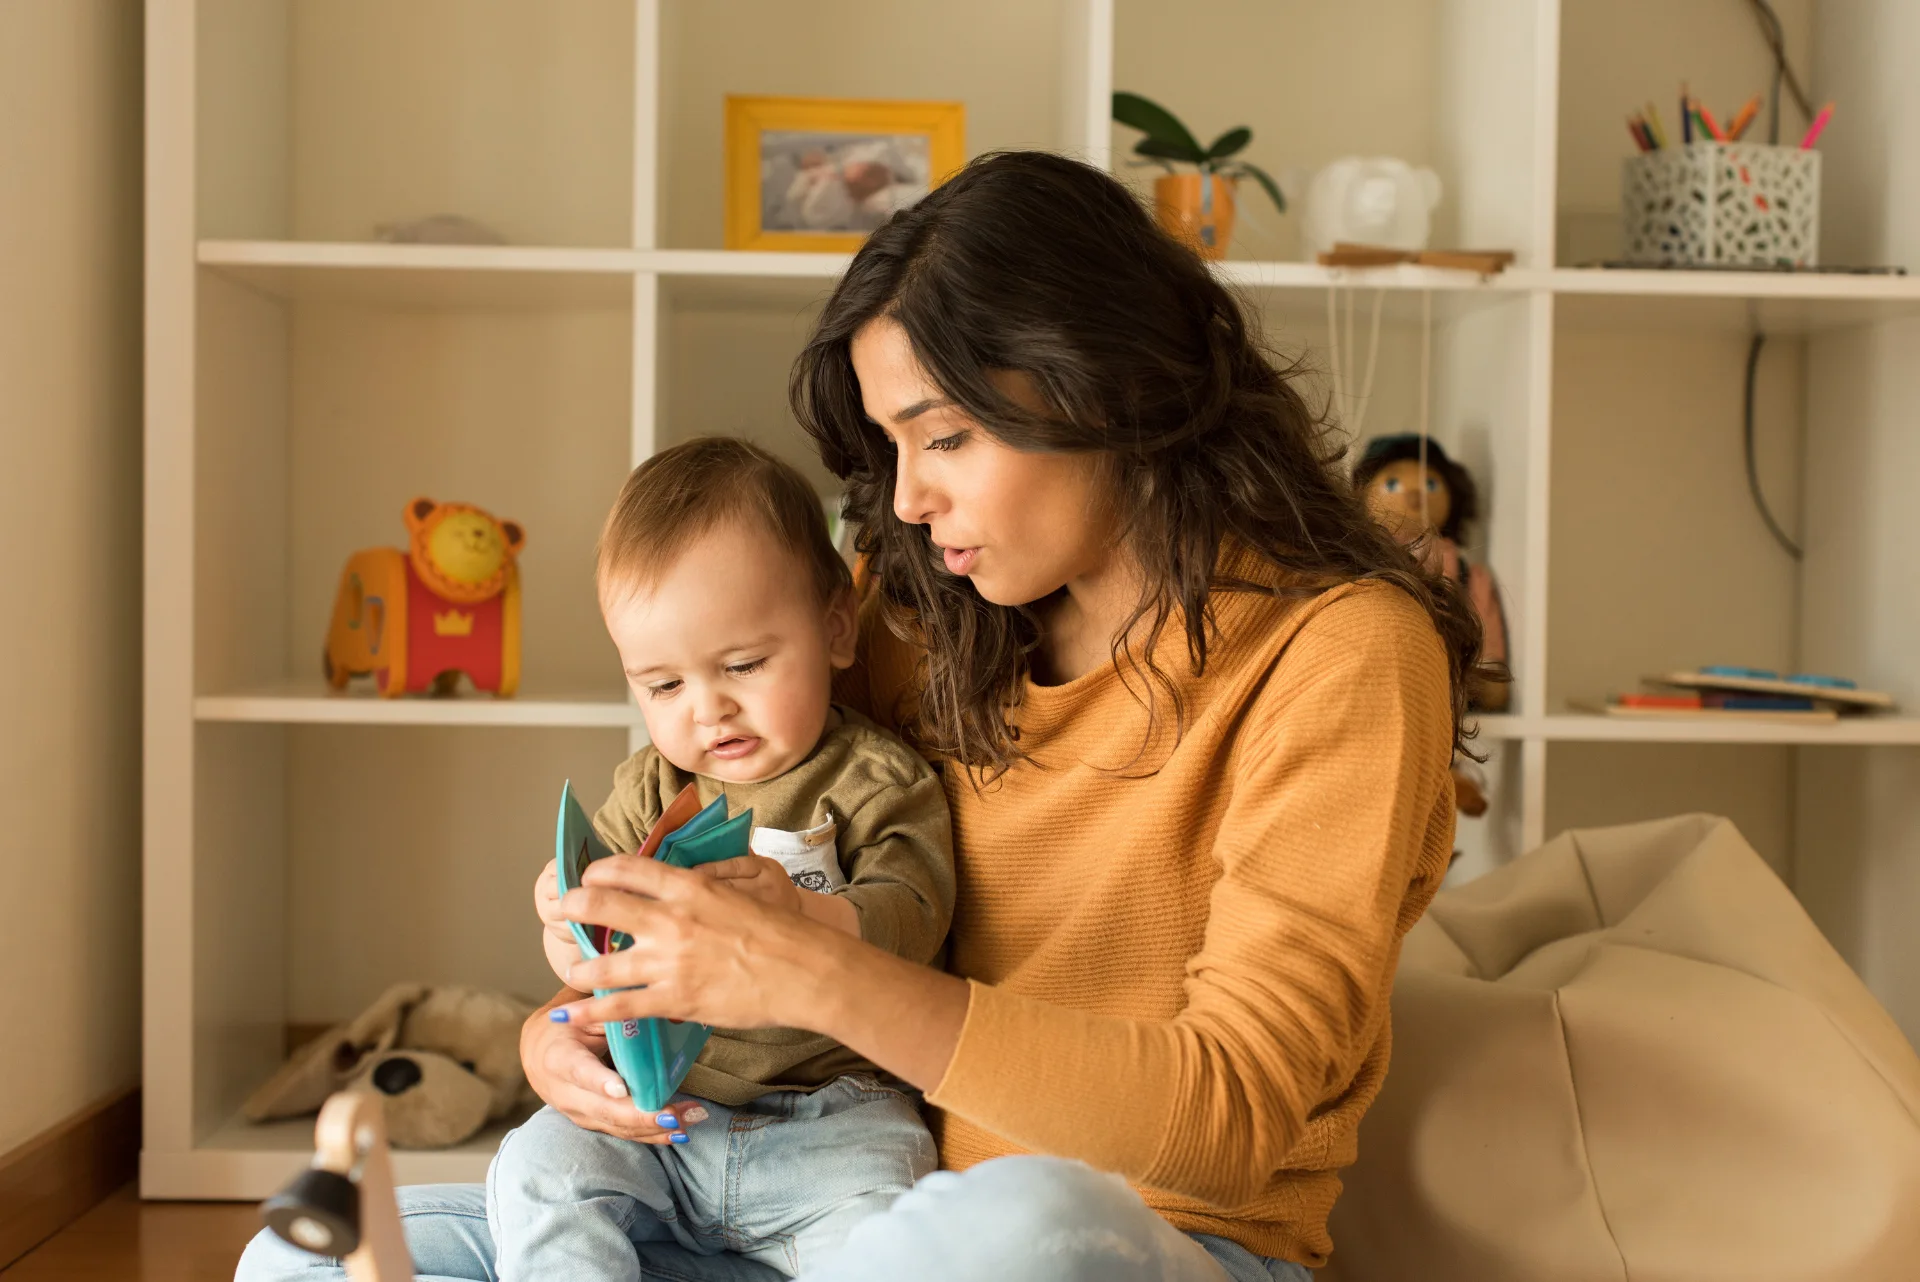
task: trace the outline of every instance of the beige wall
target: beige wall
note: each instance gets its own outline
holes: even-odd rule
[[[139,1071],[139,847],[141,10],[125,0],[10,0],[0,6],[0,278],[0,540],[10,551],[0,643],[0,912],[0,1101],[0,1153],[99,1098],[136,1082]]]
[[[1555,345],[1548,709],[1634,690],[1647,675],[1717,662],[1795,671],[1799,665],[1797,564],[1769,537],[1748,493],[1741,442],[1746,336],[1729,332],[1587,330],[1568,326]],[[1777,869],[1786,873],[1793,842],[1794,749],[1785,747],[1565,744],[1548,752],[1547,829],[1625,822],[1692,809],[1728,814]],[[1756,460],[1772,510],[1789,531],[1801,531],[1800,467],[1805,435],[1805,342],[1788,334],[1767,343],[1756,383]]]

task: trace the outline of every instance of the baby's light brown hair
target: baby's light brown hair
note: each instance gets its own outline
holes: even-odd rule
[[[704,436],[655,454],[634,470],[625,483],[603,527],[597,550],[596,579],[602,601],[651,588],[690,544],[729,520],[754,522],[803,563],[823,609],[852,582],[849,567],[833,546],[821,502],[800,472],[757,445],[736,438]]]

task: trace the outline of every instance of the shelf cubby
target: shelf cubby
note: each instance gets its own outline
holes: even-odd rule
[[[1282,181],[1294,211],[1283,219],[1251,184],[1242,184],[1230,259],[1291,260],[1301,258],[1299,207],[1312,171],[1345,155],[1390,156],[1436,170],[1445,191],[1434,213],[1434,244],[1516,250],[1524,266],[1544,266],[1549,227],[1536,216],[1535,188],[1550,177],[1550,112],[1540,110],[1553,85],[1541,52],[1552,33],[1553,7],[1546,5],[1488,5],[1459,0],[1380,0],[1331,6],[1239,0],[1200,0],[1175,6],[1150,0],[1117,0],[1114,6],[1113,88],[1142,93],[1171,108],[1205,141],[1237,124],[1251,127],[1254,141],[1243,154]],[[1123,165],[1138,134],[1115,125],[1109,138],[1116,171],[1146,190],[1158,168]]]
[[[1555,549],[1548,627],[1552,640],[1547,696],[1551,708],[1637,689],[1644,676],[1718,663],[1794,671],[1799,575],[1794,559],[1770,537],[1749,493],[1742,446],[1742,408],[1749,339],[1727,331],[1690,331],[1652,336],[1633,330],[1561,331],[1556,334],[1551,546]],[[1790,531],[1804,528],[1799,495],[1804,432],[1805,352],[1799,341],[1768,343],[1756,379],[1755,462],[1772,510]]]
[[[174,994],[176,1044],[192,1053],[191,1112],[161,1123],[177,1142],[146,1154],[142,1175],[150,1196],[259,1198],[273,1191],[304,1166],[311,1149],[311,1120],[253,1127],[238,1116],[244,1098],[280,1063],[292,1029],[326,1027],[399,980],[473,984],[539,1000],[555,986],[529,921],[531,886],[552,848],[551,810],[560,779],[573,779],[588,805],[597,805],[630,742],[623,726],[586,731],[522,726],[481,735],[446,726],[213,724],[196,730],[196,807],[204,814],[185,880],[193,889],[191,914],[162,928],[172,932],[205,922],[190,992]],[[452,1151],[401,1157],[408,1179],[479,1179],[503,1128],[496,1127]]]
[[[360,547],[405,545],[402,509],[415,496],[474,502],[529,531],[520,562],[524,597],[523,672],[528,691],[599,692],[602,701],[625,702],[617,665],[600,623],[591,577],[592,552],[602,516],[626,469],[630,448],[631,313],[627,306],[449,308],[267,296],[203,267],[200,309],[201,376],[197,634],[202,646],[195,691],[204,697],[263,689],[321,695],[319,655],[342,565]],[[595,497],[582,498],[583,478],[602,477]]]
[[[1104,96],[1086,91],[1091,16],[1106,7],[1088,0],[985,0],[958,6],[935,0],[823,0],[800,6],[778,0],[708,0],[699,4],[666,3],[660,7],[660,144],[661,244],[678,249],[716,249],[722,244],[724,101],[727,94],[964,101],[967,155],[1009,148],[1042,148],[1086,153],[1088,102],[1097,100],[1104,120]]]
[[[630,246],[632,225],[636,10],[633,0],[571,0],[561,5],[515,0],[196,0],[197,229],[205,237],[330,242],[374,242],[380,226],[451,214],[476,221],[514,245]]]

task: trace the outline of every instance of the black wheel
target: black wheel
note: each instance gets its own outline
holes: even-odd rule
[[[308,1169],[261,1207],[266,1226],[289,1244],[319,1256],[338,1258],[355,1251],[360,1240],[358,1188],[346,1177],[332,1171]]]

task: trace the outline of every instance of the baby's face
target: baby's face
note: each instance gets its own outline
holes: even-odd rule
[[[770,534],[748,523],[728,522],[693,542],[650,590],[603,593],[602,612],[655,746],[677,768],[727,782],[744,783],[772,779],[800,763],[818,743],[828,715],[832,670],[852,665],[855,627],[852,602],[846,593],[830,608],[821,607],[801,557],[779,545]]]

